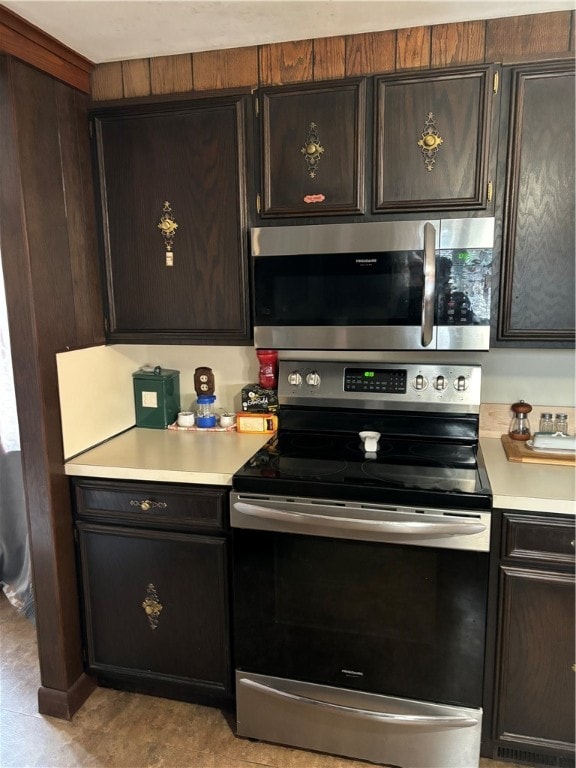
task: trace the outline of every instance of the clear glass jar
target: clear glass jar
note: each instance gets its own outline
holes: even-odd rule
[[[542,413],[540,418],[539,427],[539,432],[547,434],[553,434],[555,430],[554,419],[552,413]]]
[[[568,435],[568,427],[567,414],[563,413],[556,414],[554,425],[555,433],[564,435]]]
[[[210,428],[216,426],[216,416],[214,407],[214,403],[217,398],[213,395],[200,395],[197,400],[197,406],[196,423],[199,428]]]

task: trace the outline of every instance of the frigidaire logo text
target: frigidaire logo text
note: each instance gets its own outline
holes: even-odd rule
[[[355,263],[362,264],[370,264],[377,263],[377,259],[376,258],[372,258],[370,259],[366,258],[362,259],[363,258],[357,258],[356,260],[355,258]]]

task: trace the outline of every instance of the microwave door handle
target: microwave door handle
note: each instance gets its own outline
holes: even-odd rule
[[[436,234],[435,228],[430,222],[426,222],[424,226],[424,255],[423,270],[424,282],[422,306],[421,331],[421,341],[423,347],[428,347],[432,341],[433,335],[435,300],[436,266],[436,256],[435,252]]]

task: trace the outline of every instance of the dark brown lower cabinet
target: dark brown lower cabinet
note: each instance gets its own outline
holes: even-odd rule
[[[569,515],[542,515],[504,512],[502,516],[501,558],[499,565],[499,600],[496,657],[496,680],[493,719],[493,758],[566,768],[574,765],[575,719],[575,630],[574,519]]]
[[[166,697],[224,706],[232,701],[228,576],[228,543],[224,529],[225,489],[212,490],[199,486],[170,486],[148,483],[119,483],[92,480],[76,482],[76,529],[80,566],[87,668],[104,685]]]

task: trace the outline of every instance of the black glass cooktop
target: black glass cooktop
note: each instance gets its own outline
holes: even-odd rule
[[[441,441],[414,437],[380,436],[377,452],[366,452],[358,433],[347,433],[282,431],[248,461],[234,476],[233,485],[236,491],[384,503],[444,507],[491,508],[491,492],[478,444],[468,444],[446,440]]]

